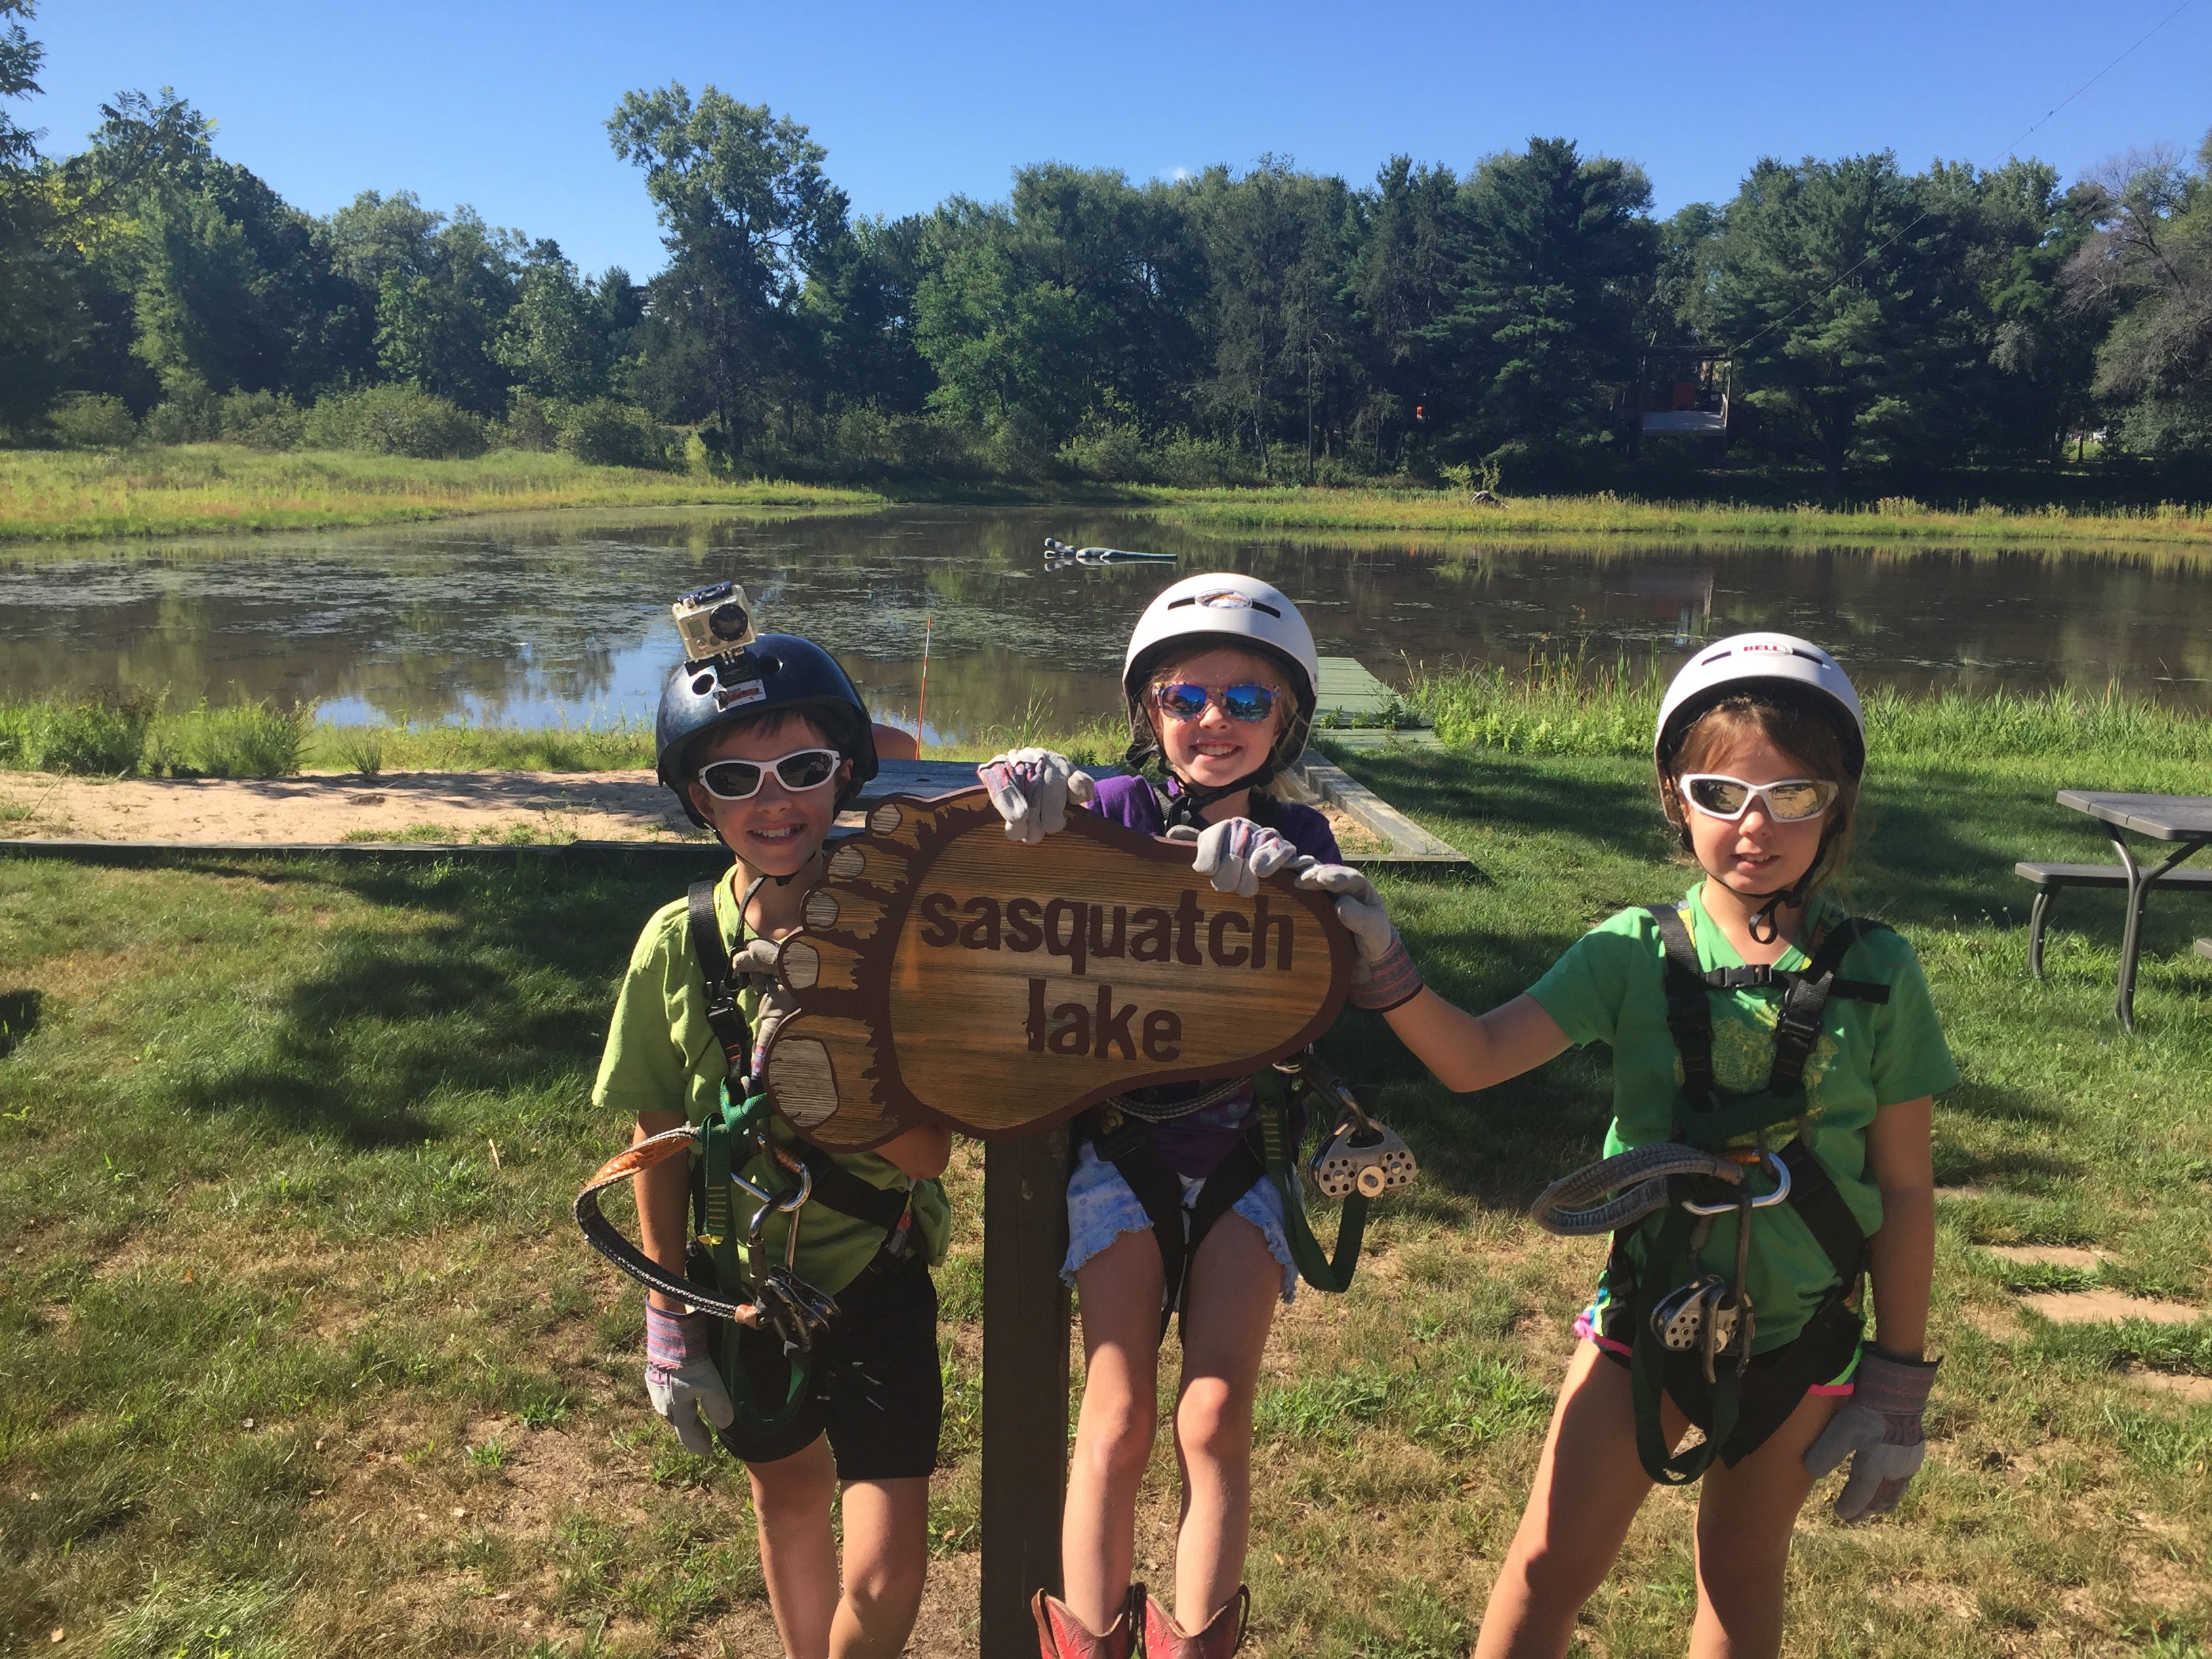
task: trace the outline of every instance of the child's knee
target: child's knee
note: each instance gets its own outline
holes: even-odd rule
[[[1250,1390],[1236,1388],[1226,1379],[1208,1376],[1194,1379],[1186,1386],[1176,1408],[1176,1441],[1186,1454],[1219,1462],[1240,1458],[1249,1453],[1254,1397]]]
[[[1157,1427],[1155,1413],[1149,1402],[1133,1397],[1118,1397],[1111,1400],[1085,1402],[1078,1454],[1088,1458],[1098,1473],[1110,1479],[1140,1478],[1149,1461]]]
[[[926,1554],[922,1549],[884,1551],[860,1563],[848,1563],[844,1595],[863,1627],[872,1631],[910,1626],[919,1608],[926,1577]]]

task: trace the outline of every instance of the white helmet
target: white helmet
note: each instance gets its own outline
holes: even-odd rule
[[[1826,652],[1802,638],[1774,632],[1752,632],[1733,635],[1699,651],[1672,681],[1661,705],[1655,730],[1654,760],[1663,769],[1686,727],[1700,713],[1734,690],[1757,680],[1781,681],[1805,687],[1826,697],[1849,718],[1842,724],[1847,766],[1855,780],[1863,771],[1865,759],[1865,727],[1861,705],[1848,675]]]
[[[1285,758],[1294,759],[1303,750],[1315,712],[1320,664],[1311,632],[1294,604],[1272,585],[1241,573],[1219,573],[1184,577],[1166,588],[1147,607],[1133,631],[1124,656],[1123,686],[1135,745],[1150,745],[1152,732],[1142,702],[1145,680],[1170,649],[1185,645],[1200,649],[1213,643],[1253,649],[1279,663],[1286,672],[1297,708],[1296,717],[1287,723],[1267,774]]]

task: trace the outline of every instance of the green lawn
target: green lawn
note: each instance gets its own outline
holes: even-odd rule
[[[755,481],[727,481],[580,463],[567,454],[501,451],[467,460],[420,460],[348,452],[264,453],[233,444],[203,444],[110,452],[0,451],[0,541],[185,535],[369,525],[487,513],[573,507],[659,507],[697,504],[777,508],[878,505],[884,498],[867,489]]]
[[[688,1457],[652,1418],[639,1382],[639,1299],[580,1244],[566,1204],[623,1126],[592,1121],[584,1102],[613,987],[638,924],[682,879],[612,863],[412,868],[266,857],[130,870],[0,862],[0,1641],[9,1650],[141,1656],[772,1651],[741,1479],[732,1465]],[[2051,799],[2059,786],[2203,787],[2203,726],[2178,719],[2090,729],[2015,708],[2008,726],[1902,703],[1877,722],[1876,818],[1853,896],[1918,945],[1966,1080],[1936,1114],[1942,1210],[1931,1462],[1899,1517],[1860,1530],[1809,1519],[1795,1556],[1792,1654],[2203,1654],[2212,1644],[2212,1407],[2144,1381],[2212,1377],[2212,1324],[2053,1326],[2020,1310],[2014,1291],[2090,1283],[2212,1307],[2212,967],[2189,950],[2212,915],[2185,898],[2154,908],[2133,1039],[2110,1019],[2118,907],[2110,894],[2069,896],[2042,986],[2025,975],[2021,856],[2099,858],[2101,841]],[[1341,1301],[1304,1291],[1273,1342],[1260,1409],[1253,1648],[1273,1659],[1463,1653],[1517,1510],[1600,1242],[1552,1240],[1522,1218],[1536,1189],[1596,1152],[1607,1098],[1602,1057],[1577,1054],[1483,1097],[1457,1099],[1425,1081],[1376,1020],[1352,1015],[1328,1043],[1424,1160],[1414,1196],[1383,1207],[1358,1284]],[[1646,772],[1596,706],[1578,737],[1499,705],[1493,746],[1352,759],[1365,781],[1471,855],[1473,870],[1389,877],[1392,905],[1433,983],[1472,1006],[1513,995],[1592,921],[1685,887],[1650,803]],[[979,1158],[963,1147],[951,1180],[963,1225],[944,1283],[950,1395],[927,1652],[969,1652],[976,1555]],[[1656,1498],[1589,1617],[1581,1651],[1616,1656],[1679,1653],[1691,1596],[1686,1498]],[[2106,1260],[2087,1275],[2007,1267],[1976,1244],[2094,1243]],[[1173,1465],[1163,1450],[1140,1532],[1140,1571],[1164,1578]]]

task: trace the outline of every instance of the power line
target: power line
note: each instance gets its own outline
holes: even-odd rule
[[[2002,149],[2002,156],[2011,156],[2024,141],[2097,83],[2193,4],[2195,0],[2184,0],[2121,52]],[[1784,325],[1813,304],[1833,293],[1863,267],[1893,247],[1935,211],[1930,206],[1843,272],[1821,290],[1758,330],[1731,350],[1745,351],[1766,333]],[[1998,164],[1994,161],[1983,164],[1984,174]]]

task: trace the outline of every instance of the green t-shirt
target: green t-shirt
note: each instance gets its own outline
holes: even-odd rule
[[[647,1112],[681,1113],[697,1124],[718,1108],[726,1073],[724,1056],[707,1020],[704,981],[690,941],[687,903],[680,899],[655,912],[638,939],[616,1005],[593,1092],[594,1106],[629,1118]],[[801,1278],[834,1296],[846,1287],[873,1256],[884,1237],[880,1229],[815,1202],[802,1207],[795,1269]],[[912,1214],[915,1241],[933,1264],[942,1261],[950,1237],[949,1206],[939,1182],[915,1182],[878,1152],[836,1154],[838,1164],[878,1188],[913,1190]],[[733,951],[745,939],[733,872],[714,887],[715,907],[724,939]],[[757,1158],[741,1173],[769,1191],[789,1191],[789,1179]],[[763,1243],[775,1261],[782,1261],[788,1222],[773,1214],[765,1226]],[[757,1013],[757,994],[748,984],[738,999],[749,1025]],[[771,1133],[787,1143],[798,1137],[779,1117],[771,1121]],[[750,1057],[729,1057],[740,1072]]]
[[[1886,1004],[1832,997],[1803,1075],[1809,1145],[1870,1237],[1882,1224],[1881,1193],[1867,1175],[1867,1132],[1880,1108],[1937,1094],[1960,1080],[1914,951],[1900,934],[1880,930],[1861,937],[1844,955],[1842,975],[1890,986]],[[1577,1046],[1603,1041],[1614,1051],[1613,1118],[1606,1141],[1606,1155],[1674,1139],[1674,1118],[1683,1077],[1679,1051],[1666,1023],[1663,945],[1650,914],[1639,907],[1614,915],[1580,939],[1528,992]],[[1767,1352],[1792,1340],[1837,1280],[1831,1262],[1803,1222],[1786,1203],[1757,1212],[1747,1280],[1756,1324],[1754,1352]],[[1710,993],[1716,1085],[1729,1091],[1754,1092],[1767,1084],[1782,991],[1778,988]],[[1701,884],[1684,907],[1701,966],[1707,970],[1745,965],[1700,902]],[[1734,1268],[1736,1220],[1733,1212],[1719,1217],[1704,1254],[1705,1267],[1727,1277]],[[1838,906],[1817,901],[1808,937],[1844,918]],[[1808,956],[1793,945],[1773,965],[1793,969],[1807,966]],[[1640,1236],[1621,1241],[1641,1267]]]

